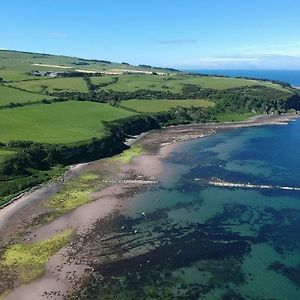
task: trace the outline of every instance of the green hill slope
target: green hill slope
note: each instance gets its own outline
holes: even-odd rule
[[[61,143],[65,144],[89,140],[103,136],[104,132],[102,121],[111,121],[122,118],[128,117],[134,115],[134,113],[102,103],[68,101],[61,103],[28,106],[12,109],[0,110],[0,128],[6,128],[0,131],[0,142],[5,143],[15,140],[30,141],[46,143]]]

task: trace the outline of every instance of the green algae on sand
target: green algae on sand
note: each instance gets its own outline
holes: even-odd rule
[[[135,156],[141,155],[145,152],[143,148],[142,147],[137,145],[133,145],[128,149],[113,158],[114,161],[118,161],[126,164],[130,162]]]
[[[19,279],[21,283],[28,283],[42,275],[45,269],[46,264],[52,256],[62,248],[69,242],[71,235],[71,230],[67,230],[62,233],[45,240],[34,243],[27,244],[21,243],[16,244],[5,250],[5,251],[1,259],[0,268],[7,268],[8,272],[15,271],[18,275]]]
[[[97,180],[101,179],[101,175],[94,173],[85,173],[67,183],[64,188],[53,196],[46,205],[48,207],[54,210],[57,215],[62,215],[78,207],[91,201],[89,195],[93,190],[93,186]]]
[[[90,197],[90,193],[103,186],[103,179],[101,174],[93,172],[87,172],[89,173],[84,173],[66,183],[63,188],[52,196],[45,204],[49,211],[40,215],[34,219],[33,224],[38,225],[44,224],[52,221],[56,218],[61,216],[73,210],[78,207],[93,201],[92,197]]]

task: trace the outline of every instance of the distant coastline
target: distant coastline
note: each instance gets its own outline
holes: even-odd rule
[[[182,71],[184,71],[197,74],[220,75],[232,77],[244,77],[264,79],[273,80],[283,81],[291,84],[294,88],[300,89],[300,70],[254,70],[248,69],[242,70],[218,69],[212,70],[214,69],[187,69]]]

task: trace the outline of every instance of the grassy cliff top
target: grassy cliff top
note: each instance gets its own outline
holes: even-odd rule
[[[105,72],[115,74],[119,74],[125,71],[145,72],[149,73],[153,72],[172,73],[176,71],[162,68],[157,68],[145,65],[139,66],[135,66],[125,63],[119,63],[98,59],[88,59],[58,55],[47,54],[26,52],[5,50],[0,50],[0,77],[7,81],[17,81],[29,79],[32,79],[32,76],[26,73],[36,70],[41,71],[55,71],[59,72],[70,71],[74,71],[91,72]]]

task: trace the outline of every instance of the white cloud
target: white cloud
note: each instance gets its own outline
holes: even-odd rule
[[[218,62],[251,62],[256,61],[259,59],[255,57],[228,57],[224,56],[226,57],[206,57],[199,59],[198,58],[198,62],[213,62],[211,63]]]
[[[258,68],[283,69],[287,68],[294,69],[300,69],[300,42],[290,42],[276,43],[265,45],[244,45],[231,49],[231,53],[227,53],[227,55],[221,54],[212,55],[208,57],[202,57],[189,61],[184,61],[183,66],[189,67],[193,66],[201,68]]]
[[[300,55],[280,54],[268,53],[262,53],[260,54],[243,55],[239,54],[235,55],[222,56],[202,57],[198,59],[183,62],[180,67],[185,68],[212,68],[216,69],[229,68],[254,68],[287,69],[300,69]]]
[[[287,42],[283,43],[272,44],[262,45],[250,45],[242,46],[231,50],[242,55],[254,55],[258,57],[268,56],[272,55],[274,56],[278,55],[287,56],[296,56],[296,57],[300,56],[300,42]]]

